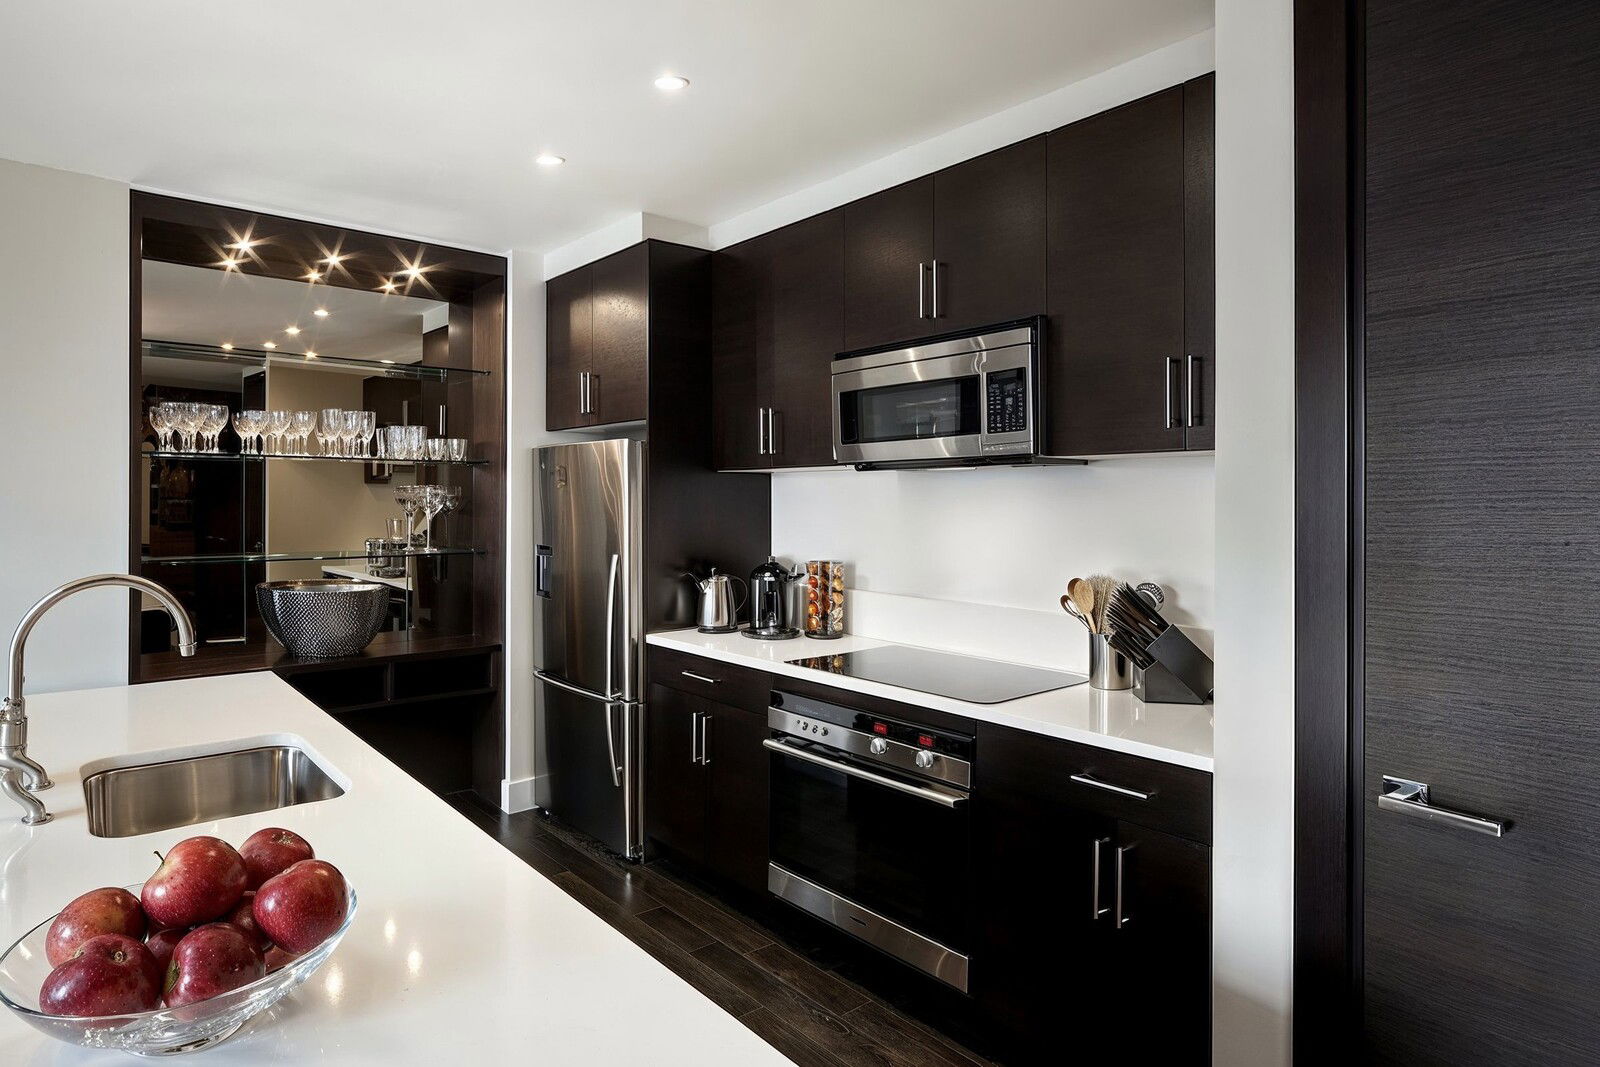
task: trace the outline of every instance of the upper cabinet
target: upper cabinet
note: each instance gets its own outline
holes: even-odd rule
[[[832,465],[831,392],[830,366],[833,356],[843,348],[843,213],[837,210],[814,217],[715,254],[712,269],[713,328],[714,465],[721,470],[737,470]]]
[[[651,271],[650,242],[644,242],[547,282],[547,429],[560,430],[641,420],[646,417],[646,369],[648,360]]]
[[[1038,314],[1045,302],[1046,138],[1041,135],[852,203],[844,208],[844,349],[850,350],[903,341]]]
[[[1208,75],[1062,128],[1049,135],[1047,310],[1049,315],[1046,450],[1051,455],[1077,456],[1213,448],[1214,319],[1212,209],[1212,76]]]

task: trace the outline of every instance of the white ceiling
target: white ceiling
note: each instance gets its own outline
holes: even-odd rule
[[[12,0],[0,10],[0,155],[158,189],[491,249],[548,250],[637,211],[705,226],[1211,27],[1212,0],[530,0],[218,3],[214,0]],[[690,88],[669,97],[650,83],[668,70],[691,78]],[[543,150],[566,156],[566,165],[547,169],[532,161]]]
[[[146,260],[142,266],[141,330],[145,339],[212,345],[232,344],[241,349],[259,350],[267,340],[276,344],[279,354],[300,356],[309,351],[326,356],[411,363],[422,359],[423,314],[449,306],[436,301]],[[299,327],[298,335],[286,334],[287,327]],[[320,308],[330,312],[325,318],[314,314]]]

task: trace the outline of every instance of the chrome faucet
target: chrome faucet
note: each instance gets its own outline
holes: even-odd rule
[[[23,693],[25,644],[34,625],[58,602],[85,589],[108,587],[124,587],[148,594],[160,602],[176,623],[179,637],[178,652],[184,657],[192,656],[196,648],[194,631],[188,614],[170,591],[153,581],[130,574],[99,574],[66,583],[49,593],[32,606],[19,623],[11,641],[9,657],[9,692],[0,705],[0,792],[19,803],[25,810],[23,824],[37,825],[53,818],[34,793],[53,785],[44,767],[26,755],[27,718]]]

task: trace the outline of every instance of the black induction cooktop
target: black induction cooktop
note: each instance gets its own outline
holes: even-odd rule
[[[876,682],[978,704],[995,704],[1088,682],[1088,677],[1082,675],[906,646],[885,646],[864,650],[790,660],[791,664],[852,678]]]

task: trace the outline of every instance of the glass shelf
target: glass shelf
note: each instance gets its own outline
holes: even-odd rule
[[[182,461],[252,461],[275,460],[377,464],[400,467],[478,466],[488,464],[489,459],[471,458],[458,461],[420,459],[390,460],[371,458],[318,455],[276,454],[243,454],[235,452],[185,452],[152,450],[139,452],[143,458]]]
[[[309,550],[282,552],[248,551],[233,553],[211,553],[171,556],[141,556],[141,563],[149,565],[238,564],[265,562],[345,560],[368,559],[369,553],[364,549],[334,549],[323,551]],[[484,549],[468,547],[436,547],[429,550],[414,548],[406,551],[381,553],[386,557],[401,557],[423,559],[451,556],[483,555]]]
[[[140,343],[142,356],[227,364],[243,367],[264,367],[268,365],[281,365],[361,373],[371,376],[438,381],[444,381],[455,376],[486,376],[489,371],[470,368],[435,366],[418,363],[405,364],[328,355],[310,357],[291,353],[237,348],[225,350],[220,347],[187,343],[146,340]]]

